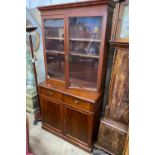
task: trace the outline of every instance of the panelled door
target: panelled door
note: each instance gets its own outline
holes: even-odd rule
[[[43,121],[44,124],[45,122],[47,126],[48,125],[54,129],[60,132],[61,130],[61,125],[60,110],[60,104],[54,101],[52,101],[48,99],[45,97],[40,97],[41,106]]]
[[[75,140],[77,140],[86,145],[89,145],[90,143],[91,136],[90,134],[92,126],[91,125],[92,122],[91,117],[90,115],[86,114],[68,106],[64,106],[65,110],[64,108],[64,134],[69,137]]]

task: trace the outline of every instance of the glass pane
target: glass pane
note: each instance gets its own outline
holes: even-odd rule
[[[64,50],[64,41],[59,40],[55,40],[47,39],[45,41],[46,50],[50,51],[48,50],[55,51],[59,51],[63,52]]]
[[[49,20],[44,20],[45,34],[45,44],[46,50],[63,51],[64,51],[64,20],[62,19],[51,19]]]
[[[71,56],[70,59],[70,82],[72,87],[80,87],[89,88],[93,89],[97,87],[97,77],[98,67],[99,59],[92,58],[88,58],[77,56]]]
[[[124,38],[128,39],[129,37],[129,6],[127,6],[129,5],[125,6],[124,11],[122,22],[121,30],[120,37],[120,38]]]
[[[93,42],[86,42],[74,41],[70,41],[70,54],[85,54],[87,56],[88,54],[88,56],[90,55],[99,56],[100,44],[101,43]]]
[[[102,21],[102,17],[73,17],[69,18],[69,32],[70,38],[79,38],[96,39],[100,39],[101,37]]]
[[[96,89],[97,87],[98,64],[99,62],[100,47],[102,30],[102,17],[72,17],[70,18],[69,19],[69,49],[70,59],[69,63],[70,71],[70,83],[72,87],[83,87],[87,88]]]
[[[64,80],[64,19],[47,19],[49,20],[44,20],[45,36],[45,46],[46,50],[47,66],[47,76],[51,78],[54,78],[60,80]]]
[[[47,73],[49,77],[54,78],[61,80],[64,80],[64,56],[63,54],[48,52],[46,53],[47,61]]]

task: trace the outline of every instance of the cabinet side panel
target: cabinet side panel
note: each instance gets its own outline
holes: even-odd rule
[[[103,77],[101,79],[100,88],[99,86],[100,90],[104,90],[105,88],[106,76],[107,70],[108,56],[108,52],[111,52],[108,50],[113,50],[112,48],[110,49],[110,44],[109,44],[111,32],[112,17],[112,13],[110,12],[106,15],[108,16],[107,18],[106,33],[104,46],[104,50],[103,63],[101,71],[100,69],[101,75],[99,76]]]

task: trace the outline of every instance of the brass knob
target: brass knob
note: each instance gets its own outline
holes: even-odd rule
[[[54,93],[52,92],[48,92],[48,95],[52,95]]]
[[[74,103],[77,104],[80,102],[78,100],[74,100]]]

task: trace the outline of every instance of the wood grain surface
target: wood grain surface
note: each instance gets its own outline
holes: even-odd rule
[[[111,118],[111,119],[127,125],[128,125],[129,121],[129,57],[128,49],[117,49],[116,54],[115,62],[114,63],[113,68],[110,85],[109,98],[109,103],[107,107],[106,117]]]

